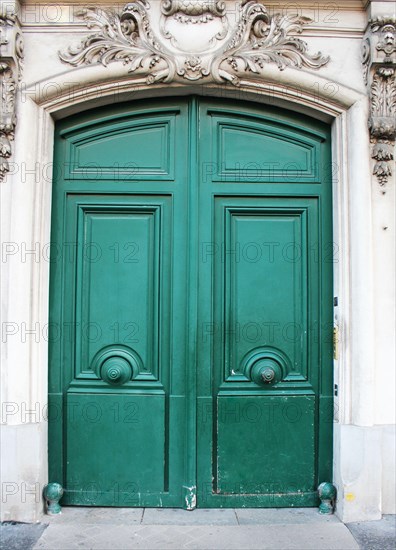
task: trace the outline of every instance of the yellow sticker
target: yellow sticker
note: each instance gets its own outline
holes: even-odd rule
[[[352,493],[346,493],[345,496],[346,500],[349,501],[353,501],[355,499],[355,495]]]

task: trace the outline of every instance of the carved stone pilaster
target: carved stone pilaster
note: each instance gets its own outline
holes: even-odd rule
[[[379,17],[369,21],[366,33],[363,42],[363,62],[364,76],[370,99],[370,113],[368,123],[372,145],[372,158],[376,161],[372,172],[377,178],[380,185],[384,187],[392,173],[394,156],[394,150],[396,134],[396,19],[392,17]]]
[[[0,181],[2,181],[9,170],[9,164],[8,159],[12,156],[11,142],[14,138],[16,124],[15,101],[18,82],[21,77],[21,65],[23,57],[23,43],[21,30],[15,13],[9,11],[10,3],[1,4],[0,11],[0,99],[1,103],[0,122]]]

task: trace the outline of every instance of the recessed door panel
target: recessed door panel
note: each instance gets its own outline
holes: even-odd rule
[[[256,395],[254,396],[222,396],[218,398],[217,449],[217,492],[221,495],[264,495],[296,493],[307,493],[314,492],[315,476],[315,397],[311,395],[290,395],[284,396]]]
[[[293,127],[279,119],[274,119],[270,116],[260,117],[258,113],[242,113],[223,110],[208,109],[207,114],[210,118],[213,150],[213,164],[207,164],[207,176],[211,176],[214,181],[228,183],[236,182],[255,183],[273,182],[285,183],[289,182],[294,183],[319,182],[324,168],[320,161],[321,137],[308,131],[297,124]]]
[[[149,204],[150,196],[124,199],[117,204],[111,205],[108,198],[105,203],[79,203],[77,216],[79,248],[76,265],[76,327],[82,327],[76,333],[77,371],[83,375],[90,371],[96,354],[102,349],[115,343],[127,346],[134,350],[139,357],[139,372],[134,379],[159,379],[159,340],[167,341],[167,329],[158,315],[169,307],[170,275],[169,270],[170,242],[170,198],[157,199],[156,204]]]
[[[216,241],[221,249],[216,266],[216,275],[221,281],[215,283],[218,291],[218,323],[221,328],[225,355],[223,361],[228,370],[224,374],[224,380],[232,380],[244,375],[243,369],[244,357],[254,348],[260,346],[272,346],[281,350],[287,358],[289,379],[298,375],[307,378],[308,294],[313,288],[308,283],[308,275],[315,276],[309,270],[308,259],[308,234],[317,223],[315,200],[306,200],[280,201],[258,198],[252,199],[215,199]],[[224,302],[219,300],[224,295]]]
[[[143,502],[153,501],[153,495],[161,495],[167,493],[165,469],[168,466],[165,453],[165,395],[145,394],[127,394],[121,391],[113,393],[68,393],[66,407],[68,422],[66,445],[68,457],[65,484],[67,491],[65,497],[65,504],[79,504],[89,506],[139,506]]]
[[[164,180],[173,180],[175,176],[175,134],[177,111],[162,111],[151,114],[150,112],[131,114],[126,113],[115,122],[109,121],[102,122],[86,127],[79,126],[61,131],[61,136],[67,140],[67,158],[68,162],[64,164],[66,179],[110,179],[127,181],[139,179]]]

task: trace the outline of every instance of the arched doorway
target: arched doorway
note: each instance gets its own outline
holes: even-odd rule
[[[182,506],[186,507],[285,506],[314,506],[317,502],[317,484],[332,477],[332,213],[330,135],[327,125],[284,111],[247,103],[192,98],[131,103],[89,112],[59,122],[56,135],[52,227],[50,386],[50,479],[64,483],[66,504],[114,506]]]

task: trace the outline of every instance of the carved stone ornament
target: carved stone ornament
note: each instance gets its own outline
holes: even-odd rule
[[[179,21],[185,23],[206,23],[211,20],[213,20],[213,16],[217,17],[221,17],[225,15],[226,5],[224,1],[210,0],[163,0],[161,6],[162,13],[166,16],[174,15],[174,18]]]
[[[97,31],[84,39],[80,45],[58,55],[63,62],[76,66],[99,62],[105,65],[112,61],[121,61],[128,66],[128,72],[145,74],[147,83],[170,82],[180,78],[195,81],[204,78],[219,83],[230,82],[235,85],[239,84],[238,74],[250,72],[258,75],[266,63],[273,62],[282,70],[289,66],[316,69],[326,64],[330,58],[319,53],[309,54],[307,43],[293,35],[302,31],[302,26],[310,21],[307,17],[274,15],[270,16],[265,6],[253,0],[234,3],[211,0],[162,0],[158,15],[147,0],[137,0],[125,6],[120,14],[110,10],[84,9],[79,13],[90,28],[95,27]]]
[[[21,77],[21,65],[23,57],[23,46],[22,35],[16,15],[12,12],[7,11],[7,3],[1,5],[0,10],[0,91],[1,101],[0,124],[0,181],[2,181],[9,170],[9,159],[12,153],[11,142],[14,138],[16,124],[15,101],[18,82]]]
[[[370,99],[370,113],[368,124],[372,144],[372,151],[371,155],[375,162],[373,173],[383,188],[392,174],[396,133],[396,19],[392,17],[380,17],[370,20],[363,43],[363,60],[364,76]]]

